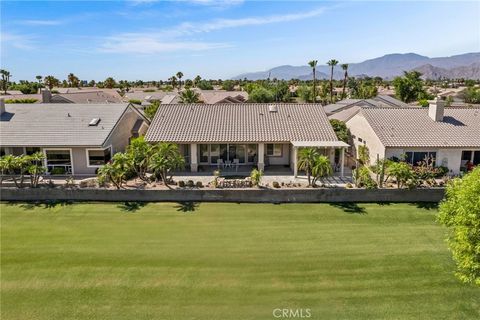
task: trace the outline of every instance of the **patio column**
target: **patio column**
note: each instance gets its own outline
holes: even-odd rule
[[[264,143],[259,143],[258,146],[258,162],[257,164],[258,170],[262,170],[262,172],[265,168],[264,159]]]
[[[294,177],[296,178],[298,174],[298,162],[297,164],[298,158],[298,148],[294,146],[293,149],[293,157],[294,173]]]
[[[341,160],[341,177],[345,176],[344,175],[344,160],[345,148],[342,147],[341,150],[341,156],[340,154]]]
[[[197,144],[191,144],[190,153],[191,162],[190,164],[191,168],[191,172],[197,172],[198,170],[197,150]]]

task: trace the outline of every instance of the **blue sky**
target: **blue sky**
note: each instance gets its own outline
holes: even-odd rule
[[[258,71],[285,64],[302,65],[312,59],[318,59],[320,64],[334,58],[342,62],[357,62],[391,53],[413,52],[432,57],[480,51],[480,2],[404,1],[346,1],[262,1],[222,0],[162,1],[145,0],[131,1],[30,1],[1,1],[1,67],[10,71],[15,82],[21,79],[33,80],[36,75],[52,75],[64,79],[71,71],[82,79],[104,80],[108,75],[118,79],[164,80],[181,70],[190,79],[198,74],[205,78],[228,78],[244,72]]]

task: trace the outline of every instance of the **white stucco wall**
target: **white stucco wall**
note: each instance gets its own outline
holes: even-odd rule
[[[346,122],[346,124],[354,138],[353,143],[356,153],[360,145],[365,145],[368,147],[370,154],[370,160],[371,164],[375,163],[377,156],[381,159],[385,158],[385,148],[374,132],[373,130],[364,117],[360,114],[356,114],[356,115]],[[358,140],[360,137],[363,141],[362,143]]]
[[[265,157],[268,157],[269,163],[269,165],[288,165],[290,162],[290,144],[282,144],[282,156],[277,157],[275,156],[267,156],[266,153],[266,145],[265,148]]]

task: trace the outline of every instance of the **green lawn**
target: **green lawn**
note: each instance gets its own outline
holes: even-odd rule
[[[454,266],[444,240],[445,230],[435,222],[436,210],[408,204],[335,206],[326,204],[221,204],[203,203],[193,207],[166,202],[137,207],[118,204],[91,204],[55,205],[1,204],[1,319],[274,319],[272,312],[274,308],[311,309],[312,319],[478,319],[480,315],[480,289],[459,283],[453,275]]]

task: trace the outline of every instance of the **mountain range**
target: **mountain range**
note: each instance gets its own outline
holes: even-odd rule
[[[422,73],[424,79],[456,78],[475,79],[480,79],[480,52],[468,53],[446,57],[438,57],[432,58],[413,53],[399,54],[391,54],[357,63],[349,63],[348,71],[349,76],[358,77],[363,77],[367,76],[372,77],[378,76],[387,79],[391,79],[397,76],[402,75],[404,71],[417,70]],[[283,65],[264,71],[240,74],[232,79],[242,79],[246,78],[250,80],[271,79],[275,78],[288,80],[293,79],[308,80],[312,78],[312,69],[308,66],[299,66]],[[328,79],[330,74],[330,67],[327,65],[317,65],[316,72],[317,79]],[[337,65],[334,72],[334,79],[342,79],[344,74],[343,70]]]

